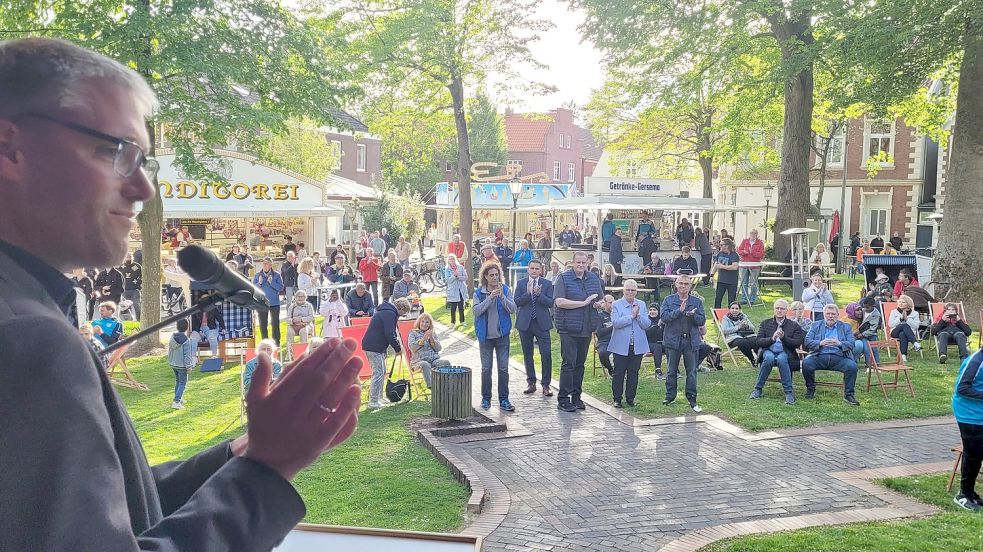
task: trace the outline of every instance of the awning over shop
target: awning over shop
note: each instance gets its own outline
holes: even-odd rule
[[[530,207],[521,207],[516,211],[523,212],[540,211],[544,209],[553,210],[573,210],[577,211],[616,210],[678,211],[716,211],[720,212],[735,211],[741,212],[747,210],[742,207],[726,207],[716,206],[712,198],[681,198],[677,197],[669,198],[664,197],[658,198],[622,197],[606,195],[604,196],[590,196],[574,197],[552,200],[546,206]]]

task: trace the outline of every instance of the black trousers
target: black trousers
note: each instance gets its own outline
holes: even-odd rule
[[[753,363],[755,362],[757,346],[757,342],[755,338],[751,337],[739,337],[731,342],[729,345],[737,348]]]
[[[518,331],[519,335],[527,378],[527,383],[534,384],[537,382],[535,367],[533,346],[535,341],[538,345],[541,363],[542,385],[546,387],[550,386],[552,371],[551,338],[549,331],[541,332],[537,333],[530,329],[526,331]]]
[[[712,263],[712,254],[702,254],[701,257],[701,272],[705,275],[702,280],[704,285],[709,285],[711,281],[710,270]]]
[[[623,392],[625,397],[630,402],[634,402],[637,390],[639,373],[643,355],[639,354],[635,354],[633,345],[629,347],[627,355],[614,354],[614,374],[612,380],[612,387],[613,397],[615,402],[621,402]]]
[[[598,349],[597,352],[599,360],[602,366],[608,373],[613,375],[614,369],[612,362],[612,353],[607,352],[606,350],[602,350]]]
[[[728,296],[728,306],[736,300],[737,288],[737,283],[722,283],[718,281],[716,288],[716,292],[714,304],[714,308],[722,308],[722,299],[726,293]]]
[[[974,492],[976,481],[983,463],[983,425],[968,424],[959,422],[958,425],[963,446],[963,456],[961,468],[961,475],[960,490],[965,496],[972,497]]]
[[[564,333],[560,333],[561,349],[561,365],[558,401],[564,403],[580,399],[581,395],[585,369],[585,364],[591,339],[589,336],[574,336]]]
[[[457,323],[456,319],[457,319],[456,315],[459,311],[459,316],[461,323],[465,323],[464,306],[464,301],[457,301],[453,302],[448,302],[447,304],[450,311],[452,325]]]
[[[270,306],[269,310],[261,309],[256,309],[259,316],[260,331],[262,339],[268,339],[268,331],[267,324],[272,321],[272,333],[273,339],[279,346],[280,342],[280,305]]]

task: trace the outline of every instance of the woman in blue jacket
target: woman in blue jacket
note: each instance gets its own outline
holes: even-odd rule
[[[516,267],[526,267],[533,258],[533,253],[527,240],[524,239],[520,241],[518,248],[514,253],[511,264]],[[527,276],[527,271],[522,269],[515,270],[514,280],[515,282]]]
[[[980,368],[983,361],[983,354],[978,351],[963,361],[959,370],[956,386],[952,401],[953,412],[959,428],[963,449],[960,490],[953,500],[957,505],[967,510],[976,511],[983,509],[983,499],[975,492],[975,484],[983,462],[983,380]]]
[[[676,280],[675,285],[678,293],[667,296],[664,300],[661,309],[661,319],[665,327],[663,338],[664,346],[667,353],[666,395],[663,405],[669,406],[675,401],[677,394],[677,383],[679,362],[682,358],[686,371],[685,394],[691,408],[696,412],[702,411],[697,402],[697,375],[698,357],[701,341],[701,327],[705,325],[706,320],[702,300],[699,296],[690,294],[692,280],[689,276],[681,275]]]
[[[496,359],[498,371],[498,398],[501,410],[510,411],[516,410],[509,400],[508,375],[509,351],[510,344],[509,337],[512,326],[512,316],[517,309],[510,290],[503,282],[501,267],[496,263],[487,263],[480,269],[480,286],[474,291],[473,310],[475,333],[479,343],[481,366],[481,376],[482,408],[486,409],[490,408],[493,354]]]

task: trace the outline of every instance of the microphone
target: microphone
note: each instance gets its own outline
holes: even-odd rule
[[[252,309],[269,309],[270,305],[263,291],[258,288],[237,271],[229,269],[214,253],[198,245],[189,245],[178,253],[178,264],[192,279],[215,288],[224,299],[241,306]]]

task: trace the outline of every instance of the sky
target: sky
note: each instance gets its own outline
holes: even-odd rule
[[[532,80],[537,80],[553,86],[557,89],[556,93],[540,95],[526,94],[508,102],[503,102],[502,108],[509,104],[517,111],[545,112],[559,107],[566,102],[573,101],[582,107],[589,101],[592,89],[598,88],[603,84],[604,72],[601,63],[602,55],[589,41],[581,43],[581,34],[576,27],[584,21],[583,11],[571,11],[567,2],[559,0],[542,0],[537,10],[538,17],[551,20],[556,26],[543,34],[540,40],[531,46],[532,53],[537,60],[546,65],[545,69],[528,68],[522,72]]]

